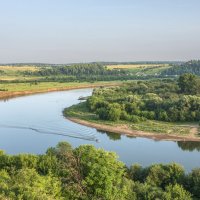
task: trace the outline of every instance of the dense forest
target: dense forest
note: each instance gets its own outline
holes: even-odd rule
[[[159,199],[166,200],[187,200],[200,198],[200,169],[195,169],[189,173],[185,173],[184,169],[179,165],[174,163],[164,165],[162,164],[156,164],[144,168],[137,164],[128,167],[123,163],[119,161],[117,155],[111,152],[107,152],[101,149],[97,149],[90,145],[84,145],[73,149],[69,143],[65,142],[61,142],[55,147],[49,148],[44,155],[33,155],[29,154],[9,155],[0,150],[0,199],[4,200],[8,199],[29,200],[48,200],[52,199],[65,200],[73,200],[77,199],[84,200],[151,200]]]
[[[193,60],[191,61],[177,65],[178,64],[174,65],[168,69],[164,70],[161,74],[162,75],[168,75],[170,76],[181,75],[185,73],[191,73],[196,75],[200,75],[200,60]]]
[[[89,110],[97,114],[100,119],[113,121],[124,120],[128,121],[137,122],[142,121],[147,119],[164,121],[171,122],[200,122],[200,80],[197,76],[190,74],[182,74],[177,81],[168,79],[161,80],[141,81],[134,82],[126,84],[120,87],[106,88],[95,89],[92,96],[88,98],[86,104]]]

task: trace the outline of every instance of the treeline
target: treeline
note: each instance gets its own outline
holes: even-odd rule
[[[197,75],[200,75],[200,60],[193,60],[191,61],[177,65],[173,65],[172,67],[161,72],[161,75],[168,75],[170,76],[181,75],[185,73],[189,73]]]
[[[23,73],[26,75],[45,76],[58,75],[62,75],[75,76],[77,77],[85,75],[89,76],[104,75],[113,75],[126,74],[126,71],[124,70],[119,70],[121,71],[115,70],[110,70],[108,69],[104,66],[98,63],[94,63],[92,64],[76,64],[67,66],[63,66],[42,68],[38,71],[33,72],[27,71]]]
[[[125,164],[119,161],[117,155],[112,152],[107,152],[101,149],[97,149],[90,145],[83,145],[73,149],[69,143],[61,142],[55,147],[49,148],[45,155],[33,155],[29,154],[9,155],[0,150],[0,199],[36,200],[47,200],[51,199],[66,200],[73,200],[77,199],[82,200],[151,200],[159,199],[166,200],[191,200],[200,198],[200,169],[195,169],[187,175],[184,170],[180,165],[173,163],[165,165],[161,164],[156,164],[144,168],[137,164],[130,167],[125,166]]]
[[[29,83],[38,82],[36,83],[43,82],[51,82],[49,81],[56,82],[85,82],[106,81],[113,81],[120,80],[118,81],[135,80],[145,80],[153,78],[151,75],[143,76],[139,76],[132,74],[129,70],[121,69],[117,69],[113,70],[107,69],[107,67],[99,63],[90,63],[88,64],[75,64],[66,66],[60,65],[62,66],[57,66],[41,67],[39,70],[35,71],[31,71],[31,70],[20,72],[22,76],[26,77],[28,76],[32,76],[37,77],[36,79],[26,80],[0,80],[0,83]],[[156,78],[161,78],[161,76],[156,76]]]
[[[110,88],[105,88],[95,89],[92,96],[87,100],[86,104],[89,110],[97,114],[100,119],[113,121],[122,120],[136,122],[143,121],[147,119],[164,121],[171,122],[200,122],[200,79],[192,74],[183,74],[177,81],[168,79],[163,80],[143,81],[139,81],[131,83],[125,85],[120,87]]]

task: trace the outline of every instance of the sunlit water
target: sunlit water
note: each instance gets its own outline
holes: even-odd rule
[[[176,162],[182,164],[186,170],[190,170],[196,167],[200,167],[200,143],[196,142],[184,142],[180,143],[165,141],[155,141],[150,139],[140,138],[132,138],[109,133],[102,132],[95,129],[76,124],[64,118],[62,114],[63,109],[79,102],[78,97],[91,95],[92,89],[81,89],[76,90],[57,92],[14,98],[7,101],[0,101],[0,148],[10,154],[27,153],[33,153],[40,154],[45,153],[46,149],[51,146],[55,146],[59,141],[67,141],[71,143],[73,147],[76,147],[83,144],[91,144],[103,149],[116,152],[119,156],[119,159],[124,162],[129,166],[134,163],[139,163],[144,166],[147,166],[154,163],[163,163]],[[100,142],[96,142],[97,139]]]

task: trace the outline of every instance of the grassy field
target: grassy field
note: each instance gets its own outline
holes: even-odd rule
[[[140,69],[138,68],[142,69],[152,67],[167,67],[170,65],[168,64],[126,64],[124,65],[108,65],[107,68],[110,69]]]
[[[76,82],[63,83],[57,82],[43,82],[35,84],[33,83],[7,83],[9,84],[0,83],[0,90],[2,90],[10,92],[30,91],[46,90],[49,89],[56,88],[60,89],[68,87],[70,88],[71,87],[90,86],[89,85],[93,86],[100,85],[110,85],[114,84],[118,85],[123,82],[117,81],[111,81],[107,82],[93,82],[95,83],[81,82],[82,83]]]
[[[36,83],[0,83],[0,99],[4,99],[17,96],[33,94],[38,93],[48,92],[55,91],[60,91],[74,89],[95,87],[106,86],[114,86],[119,85],[123,83],[122,81],[111,81],[105,82],[101,81],[103,82],[96,82],[92,83],[86,82],[80,82],[82,83],[76,82],[63,83],[57,82],[43,82],[35,84]]]
[[[52,91],[65,90],[77,88],[92,87],[108,85],[118,85],[122,83],[123,82],[117,81],[107,81],[109,82],[104,81],[91,83],[89,82],[67,82],[51,81],[47,82],[47,81],[42,79],[44,79],[44,77],[29,76],[24,75],[24,71],[25,73],[27,71],[32,72],[40,70],[40,67],[32,66],[28,65],[16,66],[6,65],[8,66],[1,65],[0,68],[0,82],[0,94],[0,98],[4,98],[21,95]],[[56,78],[53,76],[48,76],[48,78]],[[15,82],[4,82],[2,81],[17,81]],[[60,76],[61,79],[67,77],[65,76]],[[59,78],[57,75],[57,79],[59,80]],[[29,82],[24,82],[26,81],[31,81]]]
[[[27,65],[22,66],[18,67],[20,66],[9,66],[11,65],[1,66],[0,64],[0,70],[2,70],[6,72],[10,72],[10,71],[14,72],[19,71],[37,71],[40,69],[38,67],[34,66],[25,66]]]
[[[92,113],[87,109],[86,104],[85,102],[84,102],[77,105],[75,105],[69,108],[65,109],[64,114],[65,116],[72,117],[88,121],[94,123],[107,125],[114,126],[126,125],[130,128],[129,129],[155,133],[162,134],[171,134],[179,136],[187,135],[190,133],[191,127],[190,125],[186,124],[180,124],[164,122],[149,120],[143,121],[138,123],[134,123],[125,121],[121,121],[115,122],[110,121],[100,120],[96,114]]]
[[[127,64],[125,65],[110,65],[106,67],[109,69],[114,70],[118,70],[123,69],[127,70],[133,74],[134,75],[142,76],[151,75],[158,75],[164,70],[171,67],[170,66],[169,64]]]
[[[25,66],[27,65],[22,66],[18,67],[20,66],[12,66],[6,65],[8,66],[0,66],[0,80],[5,81],[3,80],[10,81],[16,80],[19,81],[32,80],[36,80],[40,77],[36,77],[30,76],[32,77],[26,76],[22,73],[28,71],[32,72],[40,70],[39,69],[39,67],[31,66]]]

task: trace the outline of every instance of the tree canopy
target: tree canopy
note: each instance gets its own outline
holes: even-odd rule
[[[70,199],[89,200],[113,200],[117,199],[122,200],[153,200],[157,199],[170,200],[194,200],[200,198],[199,194],[200,178],[200,169],[195,169],[189,173],[185,173],[184,169],[179,165],[175,163],[165,164],[155,164],[144,168],[137,164],[128,167],[123,163],[118,160],[118,156],[114,153],[105,151],[102,149],[97,149],[93,146],[89,145],[83,145],[73,149],[70,144],[66,142],[60,142],[56,147],[52,147],[47,150],[46,154],[40,155],[20,154],[22,155],[8,155],[1,151],[0,156],[1,169],[0,172],[0,199],[19,200],[48,200],[52,199],[66,200]]]

